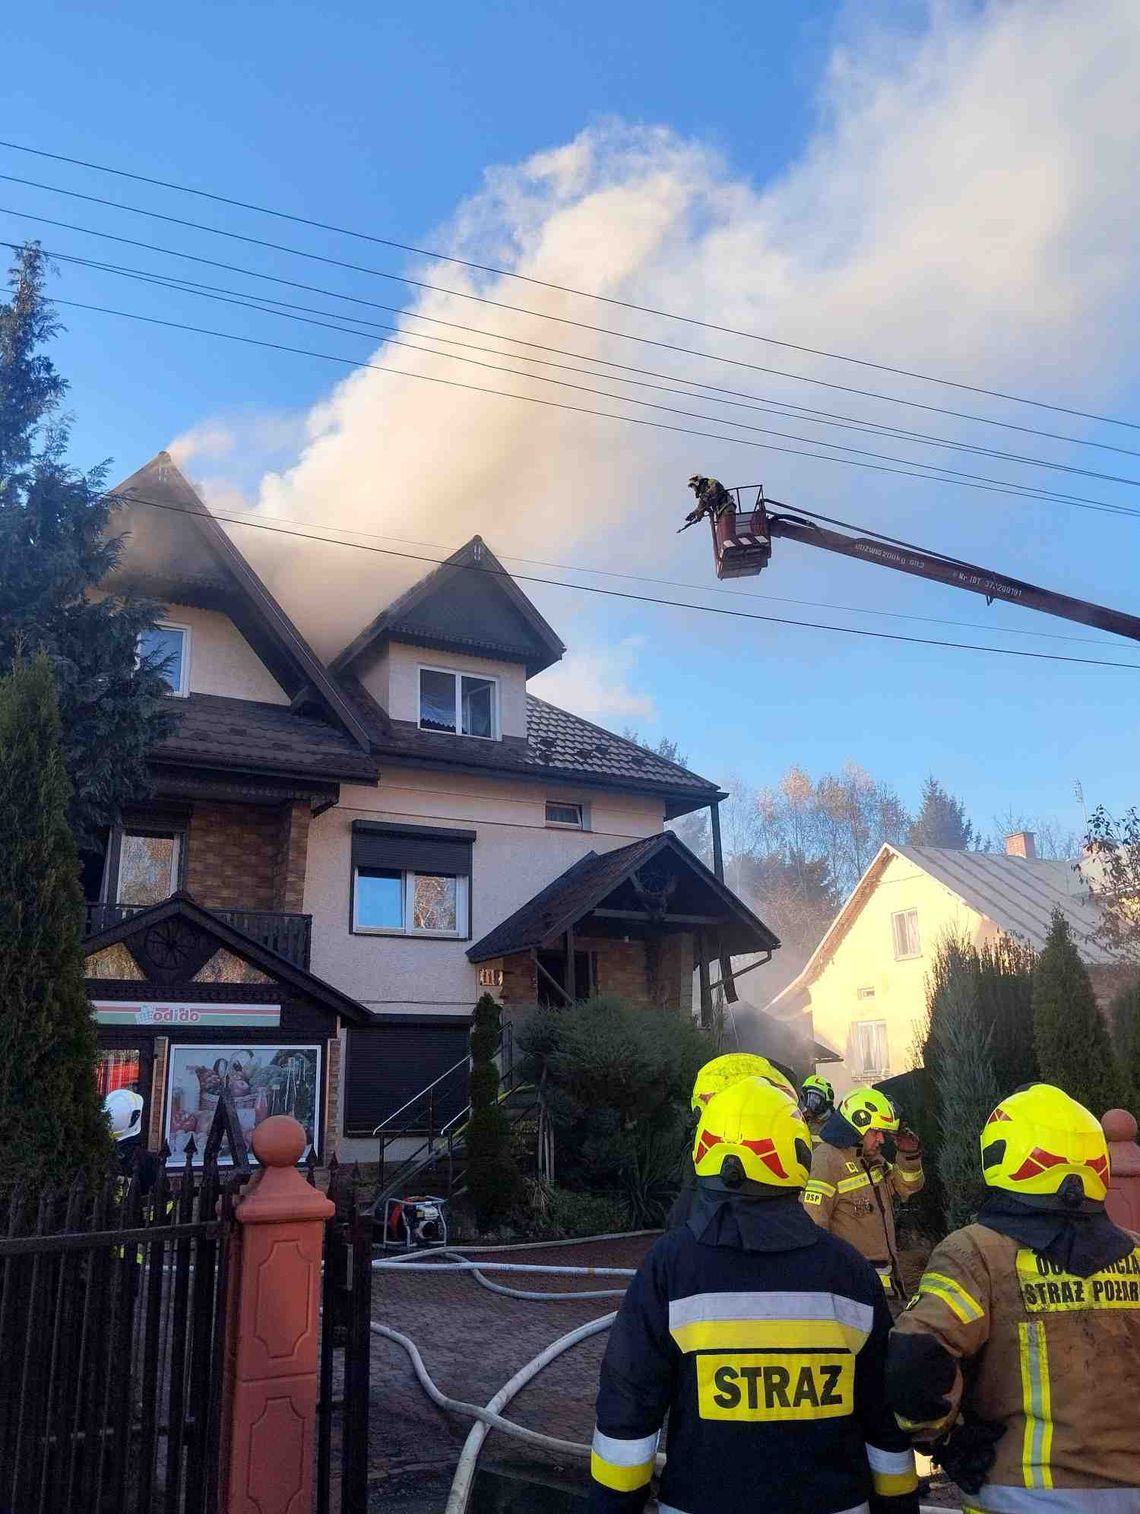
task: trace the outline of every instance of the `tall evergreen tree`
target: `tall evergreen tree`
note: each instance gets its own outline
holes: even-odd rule
[[[490,994],[483,994],[475,1006],[470,1037],[471,1062],[470,1083],[471,1112],[466,1134],[467,1158],[467,1184],[480,1226],[487,1228],[506,1217],[518,1199],[521,1175],[510,1151],[510,1125],[499,1102],[500,1074],[495,1058],[500,1041],[501,1013],[499,1005]]]
[[[943,1199],[945,1223],[951,1230],[971,1221],[985,1191],[978,1160],[978,1135],[1000,1095],[994,1071],[991,1030],[983,1018],[979,953],[967,940],[949,935],[938,944],[929,992],[929,1028],[924,1062],[935,1086],[939,1142],[935,1160]]]
[[[94,1023],[85,989],[81,941],[82,903],[76,844],[68,822],[70,790],[62,749],[59,711],[51,662],[43,653],[0,678],[0,1190],[9,1190],[23,1179],[34,1185],[58,1183],[81,1171],[94,1177],[108,1160],[110,1139],[95,1088],[96,1041]]]
[[[67,386],[42,348],[59,329],[44,294],[45,259],[34,244],[20,252],[12,272],[12,299],[0,307],[0,673],[12,667],[15,659],[43,650],[52,658],[62,723],[64,757],[71,782],[70,821],[82,847],[90,847],[123,804],[146,793],[148,749],[169,729],[171,718],[161,669],[136,658],[139,634],[154,623],[157,607],[148,603],[87,595],[119,561],[121,541],[108,534],[115,507],[103,494],[104,469],[79,473],[64,461],[69,430],[58,409]]]
[[[909,829],[908,844],[915,846],[966,850],[976,841],[976,832],[966,816],[963,802],[949,794],[933,776],[928,776],[922,788],[920,809]]]
[[[1035,953],[1022,943],[1001,937],[998,942],[984,946],[978,956],[978,990],[981,1021],[990,1031],[992,1060],[999,1096],[1005,1096],[1023,1084],[1038,1080],[1040,1075],[1035,1042],[1033,998]]]
[[[1074,944],[1066,918],[1056,910],[1044,949],[1038,959],[1034,977],[1033,996],[1036,1048],[1041,1078],[1062,1088],[1098,1116],[1123,1103],[1123,1084],[1106,1024],[1095,998],[1091,982]]]
[[[1125,1106],[1140,1117],[1140,980],[1120,993],[1113,1002],[1111,1015],[1113,1038],[1128,1102]]]

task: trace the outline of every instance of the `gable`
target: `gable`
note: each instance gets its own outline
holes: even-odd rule
[[[560,639],[480,537],[476,537],[391,604],[331,662],[334,674],[346,670],[366,653],[393,639],[439,650],[452,651],[522,664],[529,677],[558,661],[566,649]]]
[[[369,741],[358,716],[300,633],[166,452],[162,452],[110,492],[120,503],[110,522],[111,534],[124,537],[120,561],[100,586],[109,593],[145,595],[164,605],[173,603],[221,613],[228,617],[288,699],[319,708],[365,750]]]

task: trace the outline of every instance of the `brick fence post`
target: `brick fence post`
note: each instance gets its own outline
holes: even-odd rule
[[[237,1267],[229,1318],[230,1380],[224,1436],[224,1514],[311,1514],[312,1472],[317,1401],[320,1283],[325,1221],[334,1211],[334,1204],[306,1182],[296,1167],[307,1141],[300,1123],[284,1115],[270,1117],[255,1129],[252,1144],[262,1169],[237,1207]]]
[[[1112,1109],[1103,1116],[1101,1122],[1109,1143],[1110,1171],[1109,1189],[1106,1200],[1106,1212],[1118,1226],[1135,1231],[1140,1229],[1140,1147],[1136,1143],[1137,1119],[1124,1109]]]

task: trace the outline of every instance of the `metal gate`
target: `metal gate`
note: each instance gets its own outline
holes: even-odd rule
[[[338,1166],[335,1157],[330,1164],[329,1196],[336,1205],[336,1213],[326,1222],[322,1296],[322,1320],[317,1435],[316,1514],[366,1514],[367,1507],[371,1318],[372,1214],[358,1196],[359,1171]]]
[[[77,1181],[68,1192],[46,1191],[34,1198],[17,1192],[0,1216],[0,1511],[4,1514],[61,1514],[74,1510],[123,1514],[214,1514],[218,1507],[227,1261],[236,1188],[249,1173],[235,1113],[221,1103],[199,1167],[191,1143],[179,1168],[160,1167],[151,1185],[144,1176],[110,1177],[92,1192]],[[233,1166],[220,1167],[218,1157],[223,1134],[235,1141]]]

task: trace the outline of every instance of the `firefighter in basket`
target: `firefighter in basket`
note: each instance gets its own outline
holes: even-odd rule
[[[601,1371],[591,1466],[590,1514],[636,1514],[648,1501],[663,1421],[669,1416],[667,1458],[657,1506],[665,1514],[834,1514],[841,1510],[918,1514],[913,1452],[885,1402],[883,1377],[890,1318],[876,1273],[851,1247],[813,1225],[798,1200],[811,1161],[808,1131],[793,1095],[762,1079],[748,1078],[711,1097],[700,1118],[694,1149],[698,1191],[687,1223],[658,1239],[632,1281],[613,1325]]]

